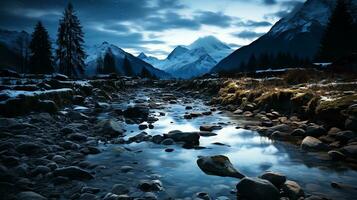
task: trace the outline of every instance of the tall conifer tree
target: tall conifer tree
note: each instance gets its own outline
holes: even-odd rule
[[[49,38],[48,32],[47,31],[44,27],[41,22],[38,22],[35,27],[35,29],[32,35],[32,39],[29,47],[31,51],[30,60],[30,68],[29,72],[31,73],[40,74],[48,74],[53,72],[54,71],[53,64],[53,59],[51,49],[51,44]]]
[[[63,14],[63,18],[59,21],[58,35],[57,42],[58,48],[56,52],[59,66],[60,72],[69,76],[77,76],[84,73],[85,67],[84,58],[85,60],[85,53],[83,49],[84,39],[84,34],[82,30],[82,27],[78,18],[75,13],[75,12],[71,3],[69,3]]]

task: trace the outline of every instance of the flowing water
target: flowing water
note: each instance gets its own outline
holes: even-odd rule
[[[100,147],[104,150],[101,154],[89,156],[88,161],[105,166],[97,172],[97,177],[90,185],[108,188],[109,193],[113,184],[122,183],[135,188],[139,179],[157,179],[163,182],[164,191],[158,193],[160,199],[167,197],[179,198],[194,197],[197,192],[207,192],[212,198],[227,199],[235,199],[234,189],[239,180],[234,178],[207,175],[198,168],[196,161],[198,156],[216,155],[221,154],[227,156],[238,170],[248,176],[258,176],[268,170],[285,174],[289,180],[293,180],[300,184],[306,193],[323,195],[335,199],[355,199],[357,195],[357,189],[335,189],[330,186],[331,182],[336,182],[357,186],[357,172],[338,162],[327,161],[325,155],[302,152],[298,146],[271,140],[266,137],[261,136],[256,132],[239,128],[242,124],[255,122],[225,112],[215,111],[212,115],[189,119],[184,119],[183,115],[188,111],[184,108],[188,105],[193,106],[193,111],[206,111],[211,109],[200,100],[187,97],[178,98],[177,104],[163,104],[163,109],[154,109],[150,111],[160,120],[153,124],[156,128],[144,130],[149,134],[153,135],[166,133],[173,130],[190,131],[198,131],[201,124],[220,124],[223,128],[214,132],[218,136],[200,137],[200,146],[207,148],[197,150],[191,149],[185,149],[178,145],[165,146],[149,142],[133,143],[125,145],[107,144]],[[136,99],[153,100],[159,95],[156,89],[137,92]],[[136,125],[127,125],[127,138],[141,132]],[[123,165],[133,166],[134,170],[128,173],[122,173],[119,168]],[[138,190],[130,191],[133,196],[142,195]],[[173,148],[174,152],[165,152],[165,148]],[[122,107],[127,105],[120,103],[115,106]],[[158,112],[164,112],[166,116],[160,116]],[[122,147],[125,147],[131,151],[123,151]],[[219,142],[226,145],[216,145],[215,142]],[[104,112],[103,117],[107,117]]]

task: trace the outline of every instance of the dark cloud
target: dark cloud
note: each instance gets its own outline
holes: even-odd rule
[[[277,18],[279,19],[284,17],[293,12],[294,12],[300,8],[304,4],[302,0],[291,0],[287,1],[284,1],[280,3],[281,7],[280,11],[274,13],[266,14],[264,17],[268,19],[269,18]]]
[[[243,31],[242,31],[238,33],[234,33],[231,35],[233,35],[240,38],[245,39],[252,39],[263,35],[264,33],[257,32],[245,30]]]
[[[178,29],[182,28],[186,29],[197,30],[200,28],[201,24],[196,21],[196,20],[184,17],[174,12],[167,12],[163,14],[146,18],[145,22],[143,22],[140,24],[143,28],[144,30],[149,31],[162,31],[172,29]]]
[[[272,24],[270,22],[266,21],[257,21],[251,20],[243,21],[241,20],[235,24],[238,26],[253,27],[262,27],[271,26]]]
[[[277,4],[277,1],[275,0],[263,0],[263,3],[266,5],[273,5]]]
[[[242,45],[233,43],[230,43],[227,45],[234,49],[238,49],[238,48],[242,47]]]
[[[196,12],[197,16],[196,14],[195,20],[202,24],[211,25],[221,27],[229,27],[231,24],[233,18],[220,12],[202,11]]]

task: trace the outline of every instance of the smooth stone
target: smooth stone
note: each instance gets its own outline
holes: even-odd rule
[[[116,184],[114,185],[113,186],[111,191],[113,194],[120,195],[129,193],[129,189],[123,184]]]
[[[71,166],[69,167],[59,168],[54,171],[54,175],[57,176],[61,176],[66,177],[77,180],[86,180],[95,178],[88,172],[75,166]]]
[[[162,184],[161,181],[157,180],[141,180],[138,185],[138,188],[143,191],[145,192],[154,191],[159,191],[163,190]]]
[[[126,173],[133,170],[134,168],[130,166],[123,166],[121,167],[120,168],[121,172]]]
[[[231,177],[238,178],[240,179],[244,177],[244,175],[234,168],[228,157],[221,155],[217,155],[215,156],[201,156],[197,159],[197,163],[200,169],[204,172],[209,175],[214,175],[226,177]]]
[[[30,191],[23,191],[25,192],[21,192],[16,195],[17,199],[22,200],[46,200],[48,199],[43,196],[37,193]]]
[[[287,180],[282,188],[284,192],[285,195],[291,200],[297,200],[301,197],[303,197],[305,196],[304,192],[298,183],[295,182],[290,180]]]
[[[218,125],[201,125],[200,127],[200,131],[209,131],[218,130],[222,129],[222,126]]]
[[[307,127],[306,131],[306,135],[309,136],[315,137],[319,137],[326,134],[327,131],[326,130],[324,127],[314,124],[315,125],[311,125]]]
[[[236,187],[237,191],[237,195],[239,199],[244,198],[242,199],[257,200],[279,200],[280,198],[279,190],[271,183],[268,181],[263,179],[257,178],[244,177],[237,185]]]
[[[323,151],[328,149],[328,146],[322,142],[318,139],[311,136],[308,136],[304,138],[301,144],[301,148],[304,150],[309,151]]]
[[[173,145],[175,142],[173,139],[169,138],[165,139],[160,143],[163,145]]]
[[[286,180],[286,176],[283,175],[275,172],[266,172],[262,174],[259,178],[267,180],[272,183],[272,184],[278,188],[279,188],[284,184]]]
[[[336,150],[332,150],[328,152],[328,155],[334,160],[344,160],[346,159],[346,155],[345,155],[341,152]]]

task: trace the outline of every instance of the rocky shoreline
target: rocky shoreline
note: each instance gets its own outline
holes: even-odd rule
[[[338,123],[327,126],[325,121],[306,119],[302,116],[269,107],[262,109],[267,102],[255,103],[258,98],[255,88],[242,92],[242,82],[222,79],[208,79],[188,81],[154,81],[121,77],[106,76],[84,81],[72,80],[62,75],[43,77],[29,76],[25,77],[8,72],[1,80],[0,105],[0,138],[0,190],[6,199],[157,199],[156,192],[162,191],[165,186],[157,178],[141,179],[134,174],[130,174],[138,161],[128,158],[117,166],[117,170],[130,178],[126,181],[132,183],[127,185],[123,183],[113,184],[112,189],[92,187],[86,184],[101,178],[101,169],[106,167],[91,163],[86,160],[87,155],[100,155],[103,151],[101,146],[107,144],[119,144],[118,151],[130,154],[132,150],[119,146],[125,144],[146,142],[168,146],[165,150],[168,154],[175,150],[169,146],[176,143],[187,149],[201,149],[200,138],[215,135],[212,131],[220,129],[220,125],[203,125],[195,132],[175,130],[162,134],[152,135],[142,132],[128,138],[123,138],[129,131],[127,125],[137,125],[139,130],[155,129],[155,122],[160,118],[149,111],[153,109],[158,109],[166,104],[177,105],[177,96],[190,96],[210,101],[213,106],[210,110],[198,112],[187,106],[187,113],[181,118],[188,119],[207,116],[220,110],[229,110],[235,115],[260,121],[259,125],[245,124],[244,129],[256,130],[263,135],[276,140],[288,141],[301,146],[304,151],[328,152],[331,162],[343,161],[347,165],[355,166],[357,149],[355,127],[355,93],[344,93],[353,97],[348,106],[343,105],[344,127]],[[276,172],[263,172],[259,178],[247,177],[234,168],[226,156],[217,155],[215,156],[198,158],[197,164],[202,171],[210,175],[237,177],[237,188],[233,192],[241,199],[325,199],[317,196],[305,194],[299,184]],[[155,100],[145,101],[136,97],[135,89],[144,87],[161,88],[164,92],[154,95]],[[282,105],[296,97],[294,92],[285,98],[285,93],[270,98]],[[209,194],[203,192],[194,195],[193,199],[210,199]],[[352,186],[332,182],[331,187],[356,189]],[[129,99],[135,103],[128,106]],[[311,105],[314,96],[308,100]],[[121,104],[127,107],[116,106]],[[162,112],[158,115],[166,115]]]

